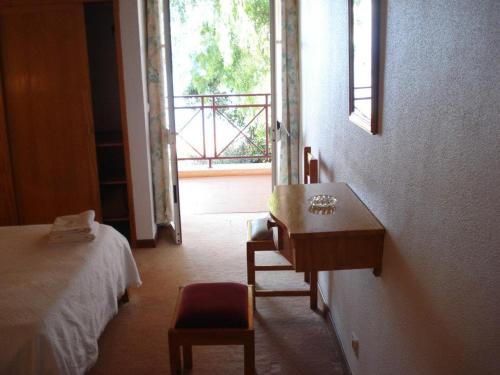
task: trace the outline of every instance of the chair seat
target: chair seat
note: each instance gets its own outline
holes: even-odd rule
[[[271,228],[268,228],[268,222],[270,219],[270,217],[262,217],[264,218],[259,218],[248,221],[249,231],[249,239],[252,241],[256,241],[273,240],[273,232]]]
[[[243,328],[248,327],[248,286],[237,283],[226,283],[199,283],[189,285],[183,288],[180,298],[177,320],[174,328]]]

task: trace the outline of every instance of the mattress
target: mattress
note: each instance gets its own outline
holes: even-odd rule
[[[31,374],[82,374],[96,362],[98,355],[98,339],[108,322],[118,311],[118,300],[128,287],[141,285],[140,277],[127,240],[110,226],[100,224],[94,241],[86,243],[48,244],[48,237],[51,225],[0,227],[0,373]]]

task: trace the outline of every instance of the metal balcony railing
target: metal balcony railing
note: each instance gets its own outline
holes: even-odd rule
[[[271,155],[269,143],[270,105],[270,94],[214,94],[212,95],[187,95],[174,97],[174,106],[177,129],[177,148],[178,160],[207,161],[211,168],[214,161],[229,162],[270,162]]]

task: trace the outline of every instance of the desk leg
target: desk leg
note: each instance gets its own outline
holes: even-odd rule
[[[256,290],[255,279],[255,253],[254,248],[253,248],[247,243],[247,282],[248,285],[253,285],[252,291],[253,295],[253,306],[255,310],[256,308],[255,291]]]
[[[310,274],[310,308],[313,310],[317,310],[318,290],[318,272],[316,271],[311,271]]]

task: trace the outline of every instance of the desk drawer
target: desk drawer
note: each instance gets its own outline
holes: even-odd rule
[[[356,236],[343,236],[302,239],[295,239],[293,244],[294,262],[296,272],[314,270],[320,271],[327,270],[338,270],[372,268],[380,268],[382,260],[384,236],[383,232]]]

